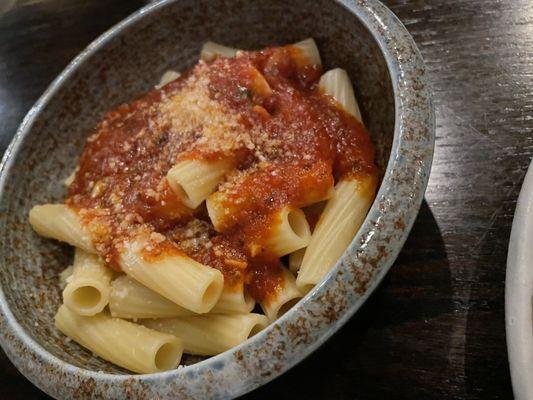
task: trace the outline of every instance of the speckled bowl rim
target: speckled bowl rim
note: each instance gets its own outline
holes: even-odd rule
[[[393,144],[385,175],[375,201],[362,227],[348,249],[325,279],[291,310],[264,331],[232,350],[187,367],[161,373],[145,375],[120,375],[91,371],[67,363],[48,352],[21,328],[10,310],[3,291],[0,289],[0,343],[10,359],[23,374],[46,393],[57,398],[70,398],[78,395],[77,388],[89,382],[90,390],[85,394],[105,398],[137,398],[155,396],[162,398],[189,397],[229,398],[244,394],[273,379],[289,369],[306,357],[322,344],[356,312],[382,280],[397,256],[414,222],[427,185],[433,154],[435,121],[434,112],[423,60],[407,30],[394,14],[377,0],[334,0],[358,18],[377,42],[386,61],[393,86],[395,105],[395,123]],[[326,322],[320,320],[314,329],[315,339],[304,346],[297,345],[285,347],[282,355],[271,353],[267,358],[259,360],[270,350],[287,343],[284,329],[298,318],[313,318],[312,307],[319,307],[328,293],[347,291],[348,280],[342,275],[353,276],[353,268],[363,264],[359,261],[380,246],[376,233],[380,228],[380,221],[393,221],[386,213],[397,213],[402,222],[392,242],[386,245],[386,252],[373,271],[364,292],[339,311],[334,319]],[[53,82],[26,115],[4,156],[0,165],[0,202],[3,196],[6,181],[14,160],[39,113],[83,62],[120,32],[149,14],[178,0],[162,0],[146,6],[104,33],[79,54]],[[409,197],[404,203],[399,201],[395,194],[408,191]],[[397,180],[398,170],[406,180]],[[394,208],[394,201],[405,208]],[[243,357],[248,364],[243,370]],[[416,101],[412,99],[416,88]],[[411,153],[413,159],[406,158]]]

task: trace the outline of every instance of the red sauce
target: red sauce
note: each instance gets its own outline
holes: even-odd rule
[[[350,174],[375,174],[374,151],[370,138],[363,125],[344,111],[333,99],[319,92],[317,85],[321,72],[321,67],[307,63],[298,49],[287,46],[255,52],[246,52],[232,59],[219,58],[206,64],[202,62],[181,78],[107,114],[88,140],[81,158],[75,180],[70,187],[67,204],[81,212],[84,221],[94,234],[96,248],[112,267],[118,269],[117,256],[122,244],[138,227],[163,235],[165,239],[145,254],[148,258],[174,251],[182,252],[202,263],[221,270],[228,286],[243,283],[258,302],[277,290],[281,282],[281,264],[279,258],[265,251],[252,255],[249,244],[261,242],[276,211],[285,206],[304,207],[326,198],[335,181]],[[188,159],[218,160],[229,155],[239,176],[233,179],[225,191],[224,206],[232,211],[215,233],[203,206],[196,210],[189,210],[172,191],[164,177],[177,160]],[[244,141],[237,140],[228,147],[214,146],[205,135],[206,126],[221,115],[201,117],[185,115],[188,124],[175,126],[171,106],[175,101],[177,113],[184,110],[182,93],[206,81],[206,107],[212,103],[224,109],[230,125],[212,125],[231,137],[234,128],[236,139],[245,132]]]
[[[268,257],[257,257],[246,271],[245,286],[251,296],[259,302],[267,299],[270,294],[274,293],[281,288],[282,282],[282,266],[280,260],[276,258],[267,256]]]

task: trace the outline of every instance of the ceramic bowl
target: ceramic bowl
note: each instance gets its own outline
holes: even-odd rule
[[[507,260],[505,299],[506,333],[508,353],[514,396],[516,400],[527,400],[533,398],[533,337],[532,333],[533,317],[533,249],[531,245],[533,238],[533,162],[529,168],[522,185],[515,212],[512,227]]]
[[[278,376],[306,357],[342,326],[367,299],[387,272],[404,243],[421,203],[429,174],[434,142],[434,115],[423,62],[412,39],[397,18],[378,1],[282,0],[168,0],[150,4],[99,37],[72,62],[51,85],[27,115],[4,156],[0,169],[0,342],[9,358],[26,377],[45,392],[59,399],[90,398],[120,399],[127,398],[230,398],[246,393]],[[66,193],[62,182],[75,166],[87,134],[105,112],[147,91],[167,68],[185,69],[196,63],[202,42],[212,40],[235,47],[249,49],[293,42],[314,36],[326,67],[345,67],[354,82],[364,119],[377,148],[377,161],[383,173],[381,187],[367,218],[355,239],[328,276],[291,310],[261,333],[234,349],[205,360],[189,357],[184,360],[187,366],[163,373],[144,375],[133,375],[96,357],[73,342],[68,341],[53,327],[53,316],[61,301],[57,274],[71,262],[71,251],[65,246],[34,234],[27,221],[28,210],[35,204],[61,201]]]

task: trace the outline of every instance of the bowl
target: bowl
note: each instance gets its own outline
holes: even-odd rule
[[[102,35],[85,49],[55,80],[26,116],[4,156],[0,170],[0,342],[9,358],[26,377],[51,396],[62,399],[83,398],[229,398],[243,394],[271,380],[301,361],[340,328],[368,298],[387,272],[400,250],[416,217],[427,184],[434,144],[434,114],[423,61],[412,39],[398,19],[378,1],[282,0],[164,0],[148,5]],[[187,366],[157,374],[133,375],[96,357],[73,342],[68,341],[54,328],[53,317],[61,299],[57,275],[73,257],[67,246],[34,235],[27,219],[29,209],[35,204],[61,201],[66,193],[62,182],[75,166],[87,134],[105,112],[140,95],[154,85],[167,68],[183,70],[195,64],[202,42],[210,40],[245,49],[290,43],[314,36],[326,67],[344,67],[354,82],[364,119],[376,146],[376,159],[383,172],[382,182],[375,201],[360,231],[331,272],[291,310],[264,331],[234,349],[206,360],[190,357],[184,360]]]
[[[506,334],[509,362],[515,400],[525,400],[533,398],[533,337],[532,333],[533,317],[533,249],[531,245],[533,238],[533,163],[530,165],[522,185],[515,212],[512,227],[507,259],[505,299]]]

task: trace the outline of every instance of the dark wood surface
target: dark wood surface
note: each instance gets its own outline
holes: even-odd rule
[[[336,335],[309,358],[280,378],[248,395],[248,399],[311,399],[512,399],[505,336],[504,313],[504,288],[506,253],[515,204],[533,147],[533,3],[529,0],[387,0],[387,4],[405,24],[416,40],[426,61],[434,91],[437,114],[437,137],[434,163],[426,198],[409,239],[387,278],[361,311]],[[0,153],[4,151],[23,116],[49,83],[79,51],[103,31],[142,5],[142,0],[27,0],[0,15]],[[21,376],[2,353],[0,357],[0,397],[16,399],[47,398]],[[0,9],[7,6],[8,0],[0,0]]]

